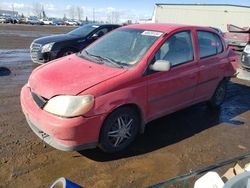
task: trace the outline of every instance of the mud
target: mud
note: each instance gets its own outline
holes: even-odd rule
[[[238,72],[237,78],[250,81],[250,70],[242,69],[244,68],[240,68],[239,67]]]
[[[0,25],[0,33],[10,29],[16,34],[7,40],[0,34],[0,71],[4,71],[0,75],[0,187],[47,187],[56,179],[62,176],[86,187],[146,187],[198,168],[210,165],[250,151],[250,81],[238,79],[232,79],[229,84],[227,97],[221,109],[214,111],[210,110],[204,103],[193,106],[149,123],[146,128],[145,134],[139,136],[129,149],[121,153],[113,155],[103,153],[98,149],[89,150],[78,152],[63,152],[44,145],[41,141],[29,128],[21,111],[19,97],[21,87],[26,83],[29,76],[34,67],[29,56],[28,48],[33,38],[29,37],[29,42],[19,35],[18,31],[45,33],[65,32],[71,28],[65,27],[56,28],[39,26],[6,26]]]
[[[22,25],[4,24],[0,24],[0,49],[12,49],[29,48],[30,45],[33,40],[38,37],[42,37],[48,35],[55,34],[66,33],[74,29],[75,27],[55,26],[49,26],[45,25],[41,26],[35,25]]]

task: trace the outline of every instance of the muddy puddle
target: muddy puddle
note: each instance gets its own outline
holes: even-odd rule
[[[13,64],[13,63],[15,64],[20,61],[20,62],[29,61],[30,61],[30,58],[29,49],[0,49],[0,61],[1,65],[6,63]]]
[[[13,36],[24,37],[28,37],[35,38],[47,36],[52,34],[48,33],[40,32],[24,31],[16,31],[10,30],[6,30],[4,31],[0,31],[0,35],[5,36]]]
[[[250,70],[242,69],[244,68],[240,68],[239,67],[238,72],[237,78],[244,80],[250,81]]]

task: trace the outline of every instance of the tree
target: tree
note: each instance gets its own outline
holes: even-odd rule
[[[112,11],[108,13],[107,17],[107,21],[110,23],[114,24],[115,23],[119,23],[120,19],[120,12],[118,11]]]
[[[75,17],[75,6],[70,6],[69,11],[69,15],[71,19],[74,19]]]
[[[44,10],[44,6],[42,6],[42,17],[43,19],[47,19],[47,18],[46,14]]]
[[[77,6],[76,10],[77,12],[78,20],[82,20],[83,15],[84,11],[82,7]]]
[[[63,21],[66,21],[67,19],[66,14],[64,14]]]
[[[40,3],[35,2],[34,4],[33,2],[33,9],[32,7],[33,13],[34,15],[38,17],[41,17],[42,8],[42,4]]]

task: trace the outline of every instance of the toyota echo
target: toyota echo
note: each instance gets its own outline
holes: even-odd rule
[[[203,27],[163,24],[142,24],[125,26],[115,30],[96,41],[79,53],[60,58],[37,68],[33,71],[26,85],[21,90],[21,105],[30,128],[42,139],[50,145],[58,149],[67,151],[72,150],[81,150],[98,146],[104,151],[112,153],[123,150],[134,141],[138,133],[143,133],[145,124],[150,121],[200,102],[206,101],[211,107],[217,107],[221,105],[225,97],[226,91],[226,85],[229,78],[235,75],[237,65],[236,63],[237,57],[233,51],[228,48],[223,39],[214,29]]]

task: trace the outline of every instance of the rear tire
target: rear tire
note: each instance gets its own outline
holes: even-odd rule
[[[111,153],[115,153],[125,149],[127,147],[134,141],[138,133],[140,122],[139,116],[137,112],[132,108],[126,107],[121,107],[110,114],[103,124],[102,129],[100,135],[99,146],[104,152]]]
[[[224,101],[225,97],[226,97],[227,85],[227,80],[222,80],[217,87],[212,97],[208,102],[209,107],[214,108],[219,108]]]

